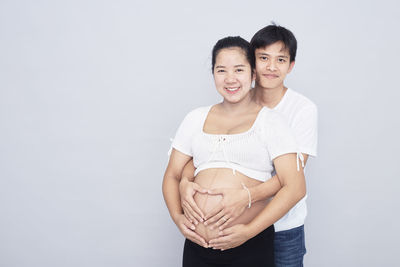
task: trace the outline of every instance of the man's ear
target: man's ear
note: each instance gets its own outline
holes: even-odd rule
[[[288,72],[286,73],[290,73],[294,67],[295,63],[295,61],[292,61],[289,66]]]

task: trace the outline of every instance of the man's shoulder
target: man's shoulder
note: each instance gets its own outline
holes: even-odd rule
[[[288,88],[287,94],[287,98],[285,102],[285,104],[289,105],[293,108],[300,109],[312,109],[316,111],[317,111],[317,107],[315,103],[307,97],[300,93],[290,88]]]

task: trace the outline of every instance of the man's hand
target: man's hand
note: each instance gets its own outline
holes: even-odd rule
[[[238,224],[219,232],[220,237],[213,239],[209,241],[209,247],[211,247],[214,249],[226,250],[232,248],[239,246],[245,242],[250,239],[250,237],[248,233],[247,226],[243,224]]]
[[[218,189],[208,190],[208,194],[213,195],[222,195],[223,197],[219,204],[205,216],[205,225],[209,225],[215,223],[215,227],[219,227],[220,231],[221,230],[225,229],[229,223],[233,221],[243,213],[247,207],[249,202],[248,194],[245,189],[241,188],[222,188]]]
[[[204,215],[200,208],[197,205],[193,197],[195,193],[207,193],[207,190],[198,185],[197,183],[191,182],[185,179],[182,179],[179,185],[179,190],[180,194],[181,204],[184,214],[190,222],[196,225],[200,222],[204,222]]]
[[[199,235],[195,232],[194,233],[195,228],[189,220],[182,214],[180,214],[174,219],[175,223],[178,227],[181,232],[185,237],[186,238],[199,245],[203,247],[207,248],[209,247],[205,240]]]

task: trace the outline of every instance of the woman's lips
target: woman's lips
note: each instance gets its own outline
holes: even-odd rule
[[[224,87],[225,91],[226,91],[230,94],[233,94],[237,92],[238,90],[239,92],[240,87]]]

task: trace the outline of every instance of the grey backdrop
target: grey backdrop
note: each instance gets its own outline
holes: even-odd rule
[[[394,1],[181,1],[36,1],[22,1],[0,0],[0,266],[10,267],[99,266],[180,266],[183,238],[169,217],[161,192],[162,175],[166,166],[170,141],[184,115],[194,107],[215,103],[220,99],[215,91],[210,70],[210,51],[216,40],[228,35],[240,35],[248,40],[259,29],[274,20],[294,31],[299,43],[296,67],[287,80],[287,85],[311,98],[319,106],[319,157],[309,161],[307,175],[309,215],[306,222],[307,247],[306,266],[398,266],[399,183],[399,75],[399,5]]]

